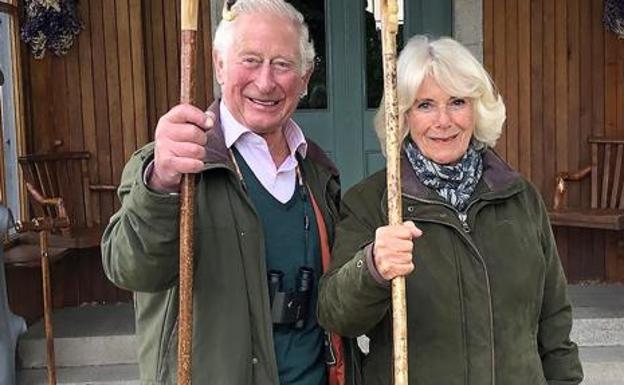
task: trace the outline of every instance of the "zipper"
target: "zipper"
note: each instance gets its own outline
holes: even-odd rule
[[[449,227],[457,231],[460,235],[471,247],[476,254],[480,263],[483,267],[485,274],[485,280],[488,299],[488,309],[491,346],[490,352],[491,356],[491,384],[495,385],[495,355],[494,340],[493,317],[493,310],[491,288],[488,270],[482,255],[472,239],[468,234],[472,231],[467,222],[467,212],[478,200],[471,201],[463,212],[459,211],[452,206],[443,202],[418,198],[414,196],[403,193],[404,196],[421,203],[432,204],[442,206],[450,209],[456,213],[462,225],[462,231],[452,224],[447,222],[434,220],[430,219],[414,218],[421,222],[425,222],[438,224]]]
[[[468,223],[467,222],[467,216],[466,212],[459,212],[458,215],[458,217],[462,225],[463,230],[467,233],[471,233],[471,229]]]

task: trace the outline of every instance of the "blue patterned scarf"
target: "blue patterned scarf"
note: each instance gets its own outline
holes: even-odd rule
[[[405,143],[405,150],[411,165],[420,181],[425,185],[433,189],[446,201],[461,212],[466,208],[468,201],[475,189],[481,177],[483,169],[481,152],[477,149],[479,145],[471,142],[466,153],[455,165],[440,165],[425,157],[414,143],[410,140]]]

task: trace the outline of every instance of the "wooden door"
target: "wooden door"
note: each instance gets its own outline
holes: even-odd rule
[[[378,106],[383,88],[381,72],[381,47],[379,25],[375,19],[374,8],[378,2],[371,0],[341,1],[317,0],[293,0],[290,2],[303,13],[310,27],[317,53],[317,66],[306,97],[295,114],[295,119],[302,127],[308,136],[324,148],[336,163],[340,171],[344,190],[385,165],[373,127],[373,116]],[[452,0],[429,1],[423,0],[407,0],[401,5],[403,17],[400,30],[399,45],[414,34],[425,33],[435,36],[452,35]]]

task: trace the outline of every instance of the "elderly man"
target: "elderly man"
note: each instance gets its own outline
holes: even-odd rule
[[[230,9],[234,18],[219,23],[214,42],[214,65],[223,96],[205,113],[191,105],[178,105],[161,117],[156,128],[155,141],[136,152],[125,168],[119,190],[122,207],[112,218],[102,241],[102,257],[107,276],[120,287],[135,291],[135,305],[141,379],[143,384],[174,384],[176,380],[179,226],[179,189],[182,173],[197,173],[195,220],[195,261],[193,351],[192,377],[195,384],[250,384],[267,385],[344,383],[345,368],[340,345],[325,342],[341,340],[324,332],[316,321],[317,281],[328,261],[339,197],[338,172],[319,147],[307,139],[291,117],[313,71],[314,47],[301,14],[284,0],[240,0]]]

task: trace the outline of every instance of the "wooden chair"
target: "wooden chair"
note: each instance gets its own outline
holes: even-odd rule
[[[569,226],[620,231],[624,229],[624,169],[623,165],[624,153],[624,138],[590,137],[588,141],[591,151],[591,164],[573,173],[565,172],[558,173],[556,177],[556,185],[553,208],[549,215],[552,224],[559,226]],[[567,182],[579,182],[589,175],[591,179],[591,199],[586,208],[569,208],[563,207],[568,186]]]
[[[93,193],[104,191],[114,191],[117,186],[109,185],[91,185],[88,167],[90,156],[89,152],[60,152],[54,153],[26,155],[18,158],[19,163],[23,171],[26,187],[29,193],[31,209],[35,217],[62,218],[69,218],[70,227],[51,234],[49,242],[51,246],[81,249],[99,246],[104,224],[100,223],[93,211]]]

